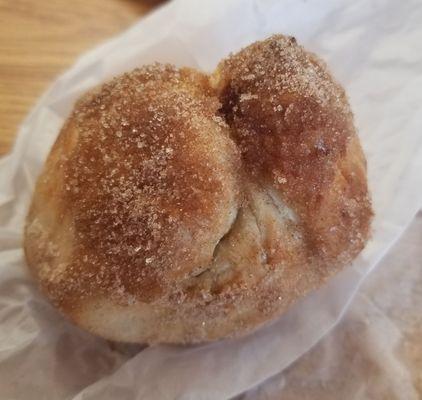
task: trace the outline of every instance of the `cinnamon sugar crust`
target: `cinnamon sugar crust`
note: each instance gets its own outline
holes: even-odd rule
[[[194,343],[245,334],[284,312],[291,303],[322,284],[332,275],[355,258],[367,242],[372,214],[366,179],[366,163],[353,123],[353,118],[344,90],[330,75],[326,66],[314,55],[305,51],[293,38],[277,35],[251,45],[222,61],[211,77],[190,69],[157,64],[140,68],[116,78],[82,97],[60,133],[37,183],[25,230],[25,251],[29,266],[48,298],[78,325],[108,339],[132,342]]]

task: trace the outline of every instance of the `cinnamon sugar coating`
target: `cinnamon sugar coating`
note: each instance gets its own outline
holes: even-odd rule
[[[108,339],[132,342],[193,343],[240,335],[250,331],[284,312],[291,303],[325,282],[327,278],[352,261],[366,244],[372,214],[366,179],[366,164],[353,123],[353,117],[343,89],[330,75],[326,66],[316,56],[305,51],[293,38],[277,35],[251,45],[222,61],[211,77],[189,69],[157,64],[140,68],[116,78],[82,97],[60,133],[37,183],[25,230],[25,251],[29,266],[49,299],[78,325]]]

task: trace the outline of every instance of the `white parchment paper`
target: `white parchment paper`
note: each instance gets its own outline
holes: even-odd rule
[[[49,89],[23,123],[12,153],[0,161],[0,399],[17,399],[129,400],[138,399],[227,399],[247,390],[284,369],[316,343],[337,322],[364,278],[385,254],[411,221],[422,203],[422,5],[419,0],[394,1],[228,0],[176,0],[138,23],[126,32],[85,55]],[[210,72],[223,56],[272,33],[294,34],[305,47],[316,52],[328,62],[334,74],[347,89],[368,161],[370,185],[376,214],[373,226],[373,238],[356,262],[318,291],[306,297],[279,320],[245,338],[192,347],[158,346],[144,349],[134,346],[112,345],[70,325],[42,298],[27,273],[21,247],[22,227],[35,180],[50,147],[77,97],[87,89],[117,74],[143,64],[158,61],[195,67]]]

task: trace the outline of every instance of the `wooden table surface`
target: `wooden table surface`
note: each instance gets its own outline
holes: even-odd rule
[[[0,156],[9,151],[13,143],[19,125],[37,99],[53,80],[73,63],[78,56],[88,49],[124,30],[159,4],[161,1],[149,0],[0,0]]]

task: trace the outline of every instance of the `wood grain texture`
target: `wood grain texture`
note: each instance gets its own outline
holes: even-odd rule
[[[0,0],[0,155],[4,155],[12,146],[19,125],[39,96],[58,75],[70,66],[81,53],[112,36],[124,30],[161,2],[152,0]]]

